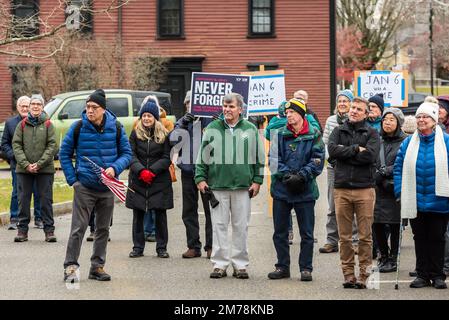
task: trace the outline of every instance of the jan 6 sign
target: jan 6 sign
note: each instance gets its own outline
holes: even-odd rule
[[[275,71],[248,72],[243,74],[247,75],[251,75],[251,79],[248,102],[248,115],[260,115],[277,114],[280,103],[286,99],[285,94],[285,76],[283,70],[277,70]]]
[[[376,70],[374,71],[355,71],[354,78],[355,80],[354,87],[356,95],[367,99],[376,94],[383,93],[384,102],[386,107],[394,106],[399,107],[407,107],[408,103],[408,75],[407,71],[386,71]]]
[[[191,113],[197,116],[210,117],[222,112],[223,97],[227,94],[232,92],[241,94],[245,103],[248,101],[248,96],[250,77],[242,75],[219,74],[209,73],[199,73],[196,72],[192,73],[191,100]]]

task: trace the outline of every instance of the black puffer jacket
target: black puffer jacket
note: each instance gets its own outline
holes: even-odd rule
[[[383,145],[385,160],[385,168],[381,169],[382,165],[380,152],[377,160],[375,177],[376,183],[376,200],[374,212],[374,223],[400,223],[400,205],[396,202],[394,192],[393,173],[393,169],[396,157],[403,140],[408,136],[398,127],[393,136],[387,136],[381,128],[381,137],[382,135],[381,145]]]
[[[335,188],[359,189],[364,188],[370,188],[375,186],[374,174],[375,172],[375,164],[379,153],[380,139],[378,132],[363,121],[355,123],[351,123],[347,120],[342,124],[334,129],[329,139],[328,147],[330,162],[336,160],[335,171]],[[359,152],[359,146],[366,148],[364,152]]]
[[[138,139],[134,129],[129,138],[133,156],[130,166],[129,177],[129,186],[134,192],[128,191],[126,201],[126,207],[145,211],[152,209],[169,209],[173,208],[173,193],[171,177],[169,171],[169,167],[171,162],[170,157],[170,145],[168,137],[163,144],[159,144],[152,140],[145,141]],[[151,184],[149,185],[139,179],[139,174],[144,169],[148,169],[153,172],[156,176]]]

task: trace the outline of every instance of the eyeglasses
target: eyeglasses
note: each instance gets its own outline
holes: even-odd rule
[[[96,111],[100,108],[102,107],[97,105],[92,105],[86,104],[86,110],[93,109],[91,110]]]
[[[418,115],[414,117],[418,120],[423,119],[427,119],[432,118],[430,116],[426,115]]]

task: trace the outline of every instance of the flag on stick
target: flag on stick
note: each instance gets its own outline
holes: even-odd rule
[[[104,169],[88,158],[84,157],[90,164],[93,169],[93,170],[97,175],[102,183],[110,189],[119,199],[122,203],[125,203],[126,197],[126,192],[128,188],[131,192],[135,192],[134,191],[126,186],[123,182],[119,180],[114,177],[110,177],[105,173],[105,169]]]

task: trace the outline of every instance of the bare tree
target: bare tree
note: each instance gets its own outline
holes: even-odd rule
[[[69,0],[57,0],[56,4],[50,12],[41,12],[37,9],[36,13],[21,17],[13,14],[15,10],[20,8],[20,5],[13,5],[14,1],[0,0],[0,54],[21,57],[40,59],[48,58],[62,50],[63,46],[65,45],[64,38],[60,36],[61,31],[68,28],[74,30],[78,29],[83,26],[82,14],[79,13],[94,14],[96,15],[101,14],[109,15],[113,11],[128,4],[131,0],[110,0],[109,4],[95,10],[93,10],[89,0],[81,0],[77,1]],[[45,38],[52,38],[59,42],[52,52],[37,52],[31,49],[34,43]],[[64,22],[55,24],[55,20]],[[37,28],[39,32],[32,32]]]
[[[360,64],[366,66],[366,69],[373,69],[378,62],[383,58],[387,50],[392,44],[392,39],[398,30],[408,22],[413,15],[417,1],[397,0],[338,0],[337,11],[338,23],[340,28],[346,28],[350,27],[360,34],[360,43],[361,47],[367,50],[366,53],[358,58]]]

